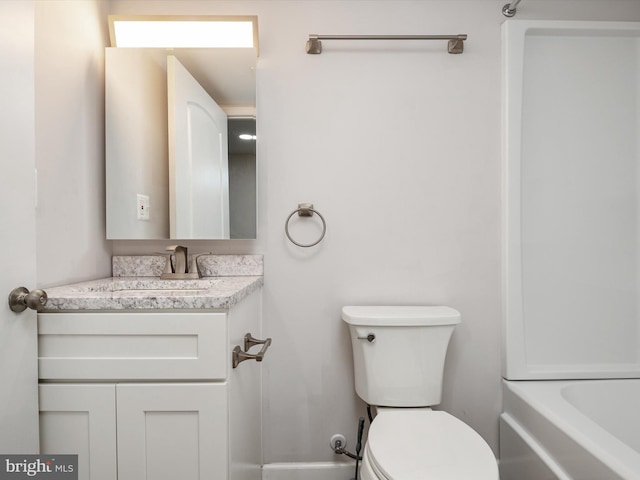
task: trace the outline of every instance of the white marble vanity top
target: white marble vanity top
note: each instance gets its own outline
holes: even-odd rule
[[[196,280],[162,280],[157,277],[112,277],[47,289],[48,301],[42,311],[78,310],[164,309],[228,309],[255,290],[263,285],[263,276],[227,276],[225,277],[207,277]]]

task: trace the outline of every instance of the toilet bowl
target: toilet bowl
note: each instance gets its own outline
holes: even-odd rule
[[[472,428],[446,412],[432,410],[428,408],[380,408],[370,427],[360,472],[360,480],[498,480],[498,472],[495,457],[487,444]]]
[[[349,306],[342,309],[342,318],[349,326],[352,343],[356,392],[367,404],[376,406],[377,414],[370,426],[360,469],[360,480],[498,480],[499,476],[496,460],[490,448],[480,435],[462,421],[445,412],[433,410],[429,407],[440,404],[445,355],[453,329],[460,321],[460,313],[450,307],[400,306]]]

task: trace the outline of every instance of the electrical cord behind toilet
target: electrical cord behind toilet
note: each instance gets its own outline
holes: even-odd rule
[[[360,455],[362,434],[363,436],[364,423],[365,421],[363,417],[360,417],[359,420],[358,432],[357,436],[356,453],[355,476],[355,480],[359,480],[359,461],[362,457]]]
[[[355,454],[348,451],[342,444],[341,440],[336,440],[334,448],[334,452],[337,454],[342,454],[346,455],[351,458],[356,460],[355,469],[355,480],[358,480],[359,476],[359,461],[362,460],[362,456],[360,455],[361,447],[361,443],[363,434],[365,418],[360,416],[359,420],[357,437],[356,450]]]

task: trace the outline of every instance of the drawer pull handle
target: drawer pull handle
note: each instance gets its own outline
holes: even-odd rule
[[[234,369],[242,362],[246,360],[256,360],[257,362],[261,362],[272,342],[272,338],[268,338],[265,340],[259,340],[252,337],[250,333],[247,333],[244,338],[244,352],[239,345],[234,348],[232,354],[232,365]],[[254,345],[263,345],[262,349],[256,354],[251,354],[246,352]]]

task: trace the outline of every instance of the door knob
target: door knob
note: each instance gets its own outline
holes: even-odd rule
[[[30,292],[26,287],[18,287],[11,291],[9,295],[9,305],[11,310],[15,312],[21,312],[28,308],[36,310],[46,304],[48,297],[45,291],[40,289],[37,289]]]

